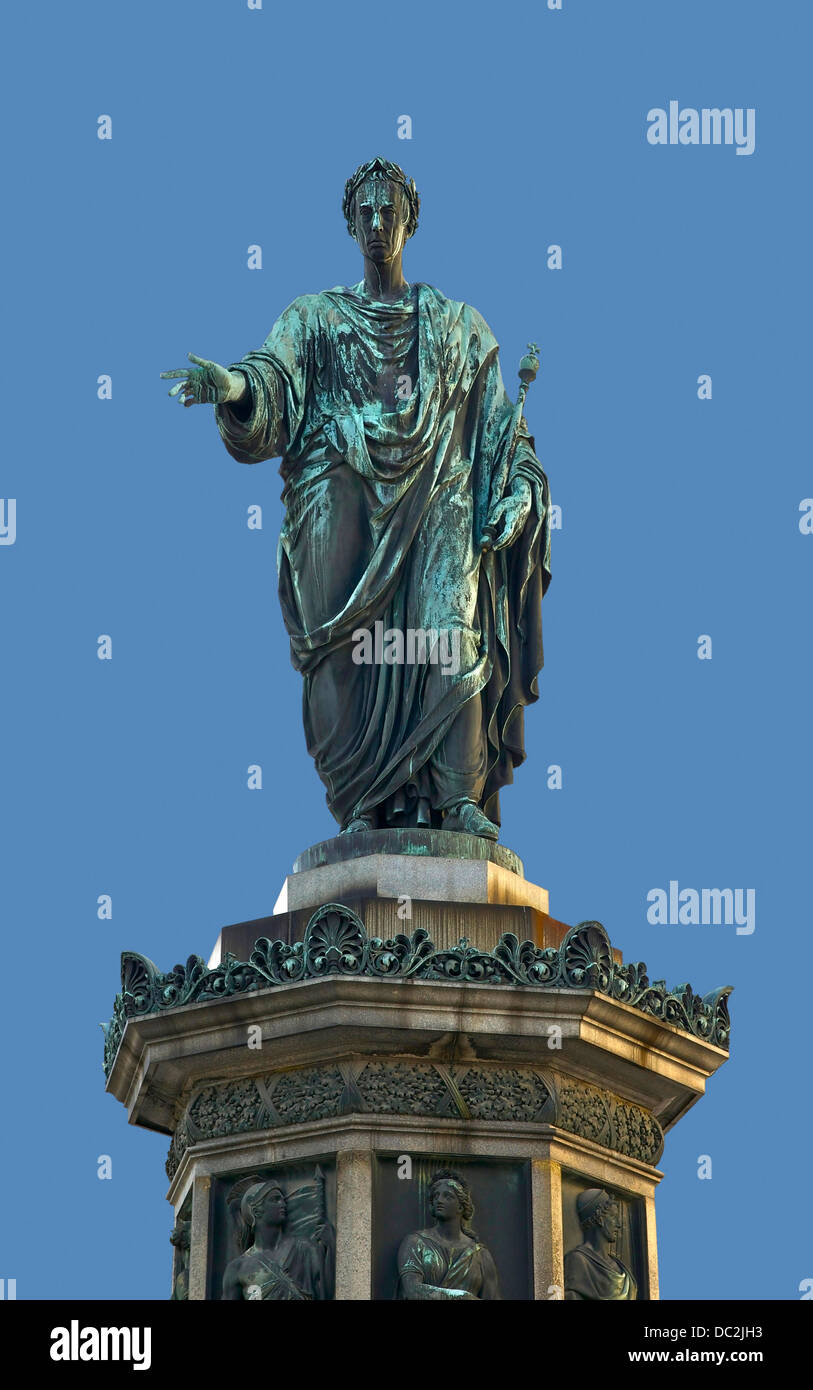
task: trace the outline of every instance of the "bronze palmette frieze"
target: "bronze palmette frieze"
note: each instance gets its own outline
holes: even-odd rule
[[[644,962],[618,964],[606,932],[599,922],[587,921],[570,928],[559,947],[540,947],[506,932],[492,951],[481,951],[462,940],[456,948],[437,950],[425,929],[383,940],[369,937],[359,917],[350,908],[334,903],[318,908],[309,921],[302,941],[291,943],[260,938],[246,963],[229,954],[212,970],[200,956],[190,956],[187,962],[164,974],[147,958],[134,952],[122,952],[122,989],[115,999],[113,1016],[105,1028],[104,1070],[110,1074],[127,1020],[181,1006],[335,975],[397,978],[596,991],[725,1049],[729,1046],[730,1023],[727,1002],[732,987],[722,987],[701,997],[687,984],[668,990],[664,981],[649,982]]]

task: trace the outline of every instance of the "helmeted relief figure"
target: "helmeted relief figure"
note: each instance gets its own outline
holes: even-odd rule
[[[224,1274],[222,1298],[228,1300],[264,1301],[268,1300],[291,1301],[322,1300],[330,1297],[327,1265],[330,1255],[330,1239],[309,1239],[286,1232],[287,1198],[281,1186],[275,1180],[253,1184],[247,1189],[240,1203],[240,1217],[253,1238],[248,1248],[228,1264]]]

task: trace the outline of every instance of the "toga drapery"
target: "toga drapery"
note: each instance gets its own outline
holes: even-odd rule
[[[541,600],[550,578],[549,488],[523,419],[507,486],[519,475],[531,485],[531,514],[513,546],[482,556],[479,543],[510,442],[512,406],[502,382],[496,340],[478,312],[422,283],[396,304],[373,301],[362,284],[299,297],[281,314],[262,348],[231,365],[247,378],[249,391],[240,405],[216,407],[217,424],[230,454],[245,464],[280,456],[286,512],[278,546],[278,589],[294,665],[304,677],[303,703],[306,738],[334,815],[342,826],[357,815],[376,814],[392,825],[417,805],[431,807],[435,825],[442,810],[470,796],[499,824],[499,791],[524,757],[523,709],[538,698],[537,677],[542,665]],[[388,629],[457,632],[460,668],[452,672],[439,663],[358,664],[354,636],[379,624]]]
[[[637,1284],[630,1270],[617,1258],[602,1255],[586,1242],[566,1254],[564,1261],[565,1300],[614,1301],[635,1301],[637,1297]]]
[[[497,1270],[491,1253],[483,1244],[472,1237],[467,1244],[453,1248],[438,1238],[432,1230],[422,1230],[407,1236],[400,1245],[397,1259],[398,1275],[396,1298],[418,1298],[439,1300],[450,1297],[447,1291],[454,1291],[488,1301],[500,1301],[501,1297]],[[419,1283],[415,1291],[410,1291],[405,1284],[405,1277],[416,1276]]]
[[[251,1301],[299,1301],[326,1298],[324,1252],[315,1241],[298,1237],[287,1237],[274,1249],[258,1248],[254,1243],[230,1265],[227,1275],[235,1267],[240,1272],[230,1287],[242,1289],[242,1297]],[[227,1276],[223,1283],[228,1297],[229,1281]]]

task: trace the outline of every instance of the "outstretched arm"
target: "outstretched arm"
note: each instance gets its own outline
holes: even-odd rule
[[[319,330],[318,314],[312,303],[319,296],[304,296],[290,304],[276,321],[261,350],[251,351],[227,367],[189,353],[191,367],[161,373],[162,378],[177,380],[169,395],[179,395],[185,406],[201,403],[213,404],[216,423],[226,448],[238,462],[250,464],[285,455],[303,423],[310,394],[313,365],[313,341]]]
[[[161,378],[177,381],[168,394],[179,397],[185,407],[195,404],[214,405],[216,422],[228,450],[241,463],[253,463],[283,454],[285,446],[285,435],[282,416],[282,393],[272,363],[262,361],[263,354],[250,354],[247,360],[228,368],[189,353],[192,367],[161,372]]]

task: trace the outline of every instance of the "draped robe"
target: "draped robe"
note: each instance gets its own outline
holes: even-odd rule
[[[300,1237],[284,1238],[279,1250],[266,1250],[253,1245],[232,1264],[240,1270],[239,1280],[243,1298],[266,1301],[296,1301],[325,1298],[324,1260],[322,1252],[315,1242]]]
[[[630,1270],[619,1259],[603,1256],[586,1242],[566,1254],[564,1261],[565,1300],[611,1301],[635,1301],[637,1297],[637,1284]]]
[[[499,825],[499,791],[524,757],[524,707],[538,698],[537,677],[542,665],[541,600],[550,578],[549,498],[547,481],[523,419],[505,491],[518,476],[528,481],[533,502],[522,533],[510,548],[481,555],[479,541],[498,490],[496,479],[509,450],[513,408],[501,380],[497,343],[478,311],[424,284],[413,286],[407,299],[391,304],[371,300],[362,284],[299,297],[283,312],[263,345],[231,366],[245,374],[249,390],[243,403],[216,407],[217,424],[229,452],[243,464],[280,456],[285,512],[277,553],[279,595],[294,666],[303,674],[303,713],[307,744],[326,789],[328,805],[341,826],[357,815],[381,815],[386,823],[415,824],[415,806],[431,808],[432,825],[453,802],[468,795]],[[357,636],[380,622],[386,630],[456,631],[461,660],[455,672],[433,662],[358,664]]]
[[[452,1250],[429,1229],[410,1234],[402,1241],[397,1258],[399,1280],[396,1297],[442,1300],[451,1296],[445,1291],[452,1290],[469,1294],[471,1298],[497,1301],[501,1299],[498,1275],[491,1252],[477,1240]],[[421,1285],[417,1292],[408,1293],[404,1284],[404,1276],[417,1275]]]

